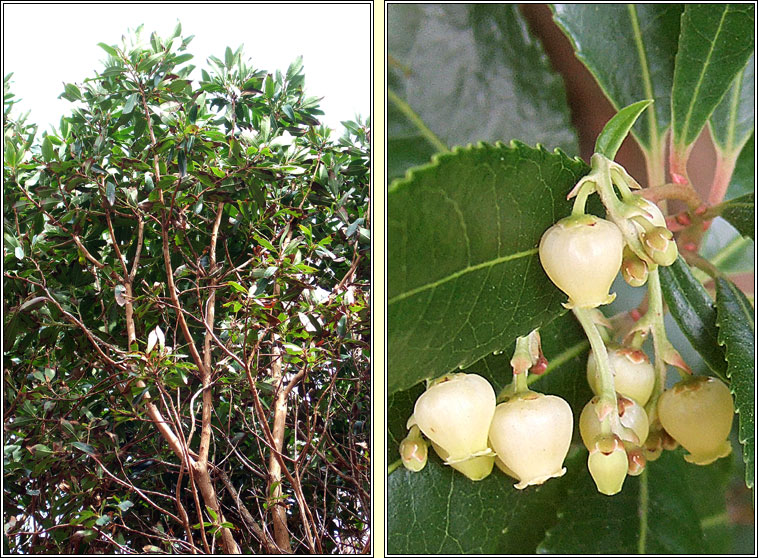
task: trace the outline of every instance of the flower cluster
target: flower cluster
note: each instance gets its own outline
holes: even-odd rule
[[[596,153],[592,160],[592,171],[579,181],[568,197],[576,197],[572,215],[557,222],[543,234],[539,247],[540,262],[551,281],[569,297],[564,306],[571,309],[587,334],[591,348],[587,363],[587,381],[595,395],[580,412],[579,427],[582,442],[589,452],[588,468],[599,492],[611,496],[621,491],[627,475],[638,475],[666,449],[686,448],[686,461],[703,466],[730,453],[729,434],[735,409],[729,389],[719,378],[694,376],[667,338],[663,321],[663,305],[658,267],[672,265],[678,257],[677,245],[658,206],[631,191],[640,186],[616,163]],[[538,393],[527,387],[527,372],[544,373],[547,363],[540,348],[539,335],[536,331],[518,340],[512,361],[514,381],[498,397],[487,380],[475,374],[450,374],[431,382],[417,401],[408,425],[410,432],[399,448],[404,465],[414,472],[424,468],[427,458],[427,439],[444,462],[475,481],[487,477],[495,465],[518,481],[515,488],[522,489],[565,474],[563,464],[571,444],[573,418],[570,406],[560,397]],[[619,272],[632,287],[648,286],[648,310],[626,331],[614,329],[597,307],[612,302],[611,286]],[[598,193],[607,211],[608,220],[584,213],[586,198],[593,193]],[[666,391],[667,364],[677,367],[683,379]],[[655,358],[652,362],[641,345],[652,334]]]
[[[550,478],[562,476],[565,472],[563,462],[569,450],[573,428],[573,417],[568,403],[556,396],[524,390],[514,394],[504,402],[497,405],[495,393],[489,382],[478,374],[449,374],[432,382],[416,402],[413,414],[407,423],[411,433],[401,444],[400,451],[405,467],[416,472],[425,464],[425,450],[417,449],[424,443],[420,433],[429,439],[434,450],[444,462],[473,480],[481,480],[490,474],[495,464],[504,472],[517,480],[516,488],[521,489],[543,483]]]
[[[690,378],[691,371],[667,339],[664,326],[658,266],[671,266],[678,258],[678,249],[661,211],[655,204],[631,191],[641,188],[620,165],[596,153],[592,158],[592,171],[577,183],[568,197],[577,197],[572,215],[559,221],[544,233],[539,246],[540,260],[547,275],[568,297],[567,307],[571,308],[587,334],[592,348],[587,362],[587,380],[596,397],[587,403],[580,417],[580,434],[589,453],[588,467],[600,493],[611,495],[619,493],[627,475],[640,475],[648,462],[657,459],[663,449],[672,449],[679,443],[690,452],[686,460],[699,464],[706,464],[729,453],[731,447],[726,440],[735,410],[728,387],[717,379],[705,377]],[[649,310],[622,338],[623,344],[615,343],[609,330],[600,327],[609,325],[597,308],[616,298],[608,290],[620,270],[627,283],[636,288],[648,284]],[[611,221],[583,213],[586,200],[591,193],[598,193]],[[677,366],[685,379],[666,392],[666,363]],[[654,365],[640,347],[651,332],[656,358]]]

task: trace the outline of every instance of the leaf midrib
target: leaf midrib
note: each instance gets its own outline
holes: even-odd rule
[[[634,39],[640,61],[645,98],[650,99],[654,99],[652,84],[645,48],[641,33],[637,16],[637,7],[633,4],[629,4],[628,9],[632,25]],[[656,109],[654,105],[648,112],[647,116],[651,148],[651,151],[655,151],[660,143],[660,138],[658,134]]]
[[[416,287],[389,299],[388,306],[421,293],[428,290],[436,288],[446,283],[457,279],[470,273],[498,265],[509,261],[534,255],[538,253],[538,247],[532,249],[512,254],[483,262],[472,266],[468,266],[441,279]]]
[[[692,113],[699,95],[706,71],[710,64],[710,60],[719,36],[721,32],[726,15],[729,11],[729,6],[727,5],[722,13],[722,16],[719,22],[718,28],[711,42],[711,46],[706,57],[705,63],[703,65],[695,88],[694,93],[691,97],[687,113],[685,117],[681,134],[679,138],[680,145],[687,145],[687,134],[689,127]]]

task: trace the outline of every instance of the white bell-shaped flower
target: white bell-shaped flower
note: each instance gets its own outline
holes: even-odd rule
[[[570,445],[573,428],[573,418],[570,406],[560,397],[528,391],[517,394],[508,401],[497,406],[490,430],[490,443],[505,467],[521,481],[514,486],[519,489],[543,483],[550,478],[562,476],[567,470],[562,466]]]
[[[616,297],[608,292],[621,267],[624,242],[621,231],[614,223],[591,215],[569,216],[560,220],[543,234],[539,247],[539,257],[544,270],[553,283],[569,297],[568,306],[580,308],[593,308],[610,302]]]
[[[452,464],[485,455],[492,455],[492,451],[488,446],[488,432],[495,410],[496,398],[493,388],[487,380],[477,374],[450,374],[432,383],[416,402],[412,421],[418,426],[425,436],[447,453],[446,464]]]

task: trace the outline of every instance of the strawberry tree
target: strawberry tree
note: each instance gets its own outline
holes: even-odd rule
[[[101,43],[105,66],[81,83],[66,83],[61,94],[73,104],[56,129],[40,133],[15,109],[10,76],[5,78],[4,135],[4,470],[4,554],[225,553],[317,553],[360,552],[369,546],[370,489],[369,200],[369,123],[347,121],[340,137],[320,123],[319,99],[308,95],[300,57],[284,69],[260,70],[238,49],[229,48],[194,72],[190,42],[178,24],[170,37],[129,32],[119,44]]]
[[[401,554],[462,553],[727,553],[740,549],[727,509],[751,505],[754,474],[754,321],[752,282],[754,135],[754,6],[746,4],[556,5],[549,8],[553,22],[614,109],[593,136],[590,148],[580,151],[565,88],[519,8],[514,5],[391,5],[388,9],[388,298],[388,552]],[[498,394],[487,445],[460,438],[465,429],[453,415],[463,397],[449,377],[483,377]],[[703,173],[691,156],[697,140],[713,142],[713,164]],[[448,384],[447,400],[418,423],[418,404]],[[644,165],[627,165],[619,150],[624,143],[640,149]],[[467,475],[460,472],[493,455],[495,467]],[[456,437],[459,456],[440,446],[448,435]],[[471,428],[492,411],[481,403]]]

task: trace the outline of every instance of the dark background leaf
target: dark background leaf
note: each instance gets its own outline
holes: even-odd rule
[[[517,5],[452,5],[390,4],[388,8],[388,84],[390,95],[388,106],[388,179],[399,177],[411,166],[427,162],[431,153],[439,150],[439,146],[428,140],[408,115],[408,109],[447,147],[481,141],[509,141],[516,138],[527,143],[540,143],[550,149],[560,147],[571,154],[578,154],[576,137],[572,129],[562,80],[551,69],[540,44],[530,36]],[[404,106],[393,101],[393,95],[400,99]]]
[[[754,134],[752,134],[739,154],[725,199],[729,200],[755,191],[755,153]]]
[[[391,554],[522,554],[532,553],[541,539],[545,529],[555,521],[555,502],[561,499],[562,484],[554,482],[520,491],[513,488],[514,481],[496,469],[485,479],[475,483],[442,463],[436,455],[430,455],[428,464],[420,473],[413,473],[400,467],[389,476],[388,489],[391,495],[388,511],[387,551]]]
[[[648,464],[646,478],[627,476],[622,492],[611,497],[598,493],[586,467],[587,452],[583,450],[566,463],[569,471],[564,482],[569,486],[567,495],[558,508],[559,521],[549,531],[537,552],[570,555],[595,554],[698,554],[730,552],[732,541],[707,536],[701,525],[726,512],[724,492],[729,480],[731,456],[706,467],[701,467],[684,462],[682,450],[664,453],[659,460]],[[641,526],[643,521],[647,527],[643,539]]]
[[[754,240],[755,224],[755,216],[754,193],[751,193],[728,201],[721,205],[719,213],[737,229],[743,236],[747,236]]]

